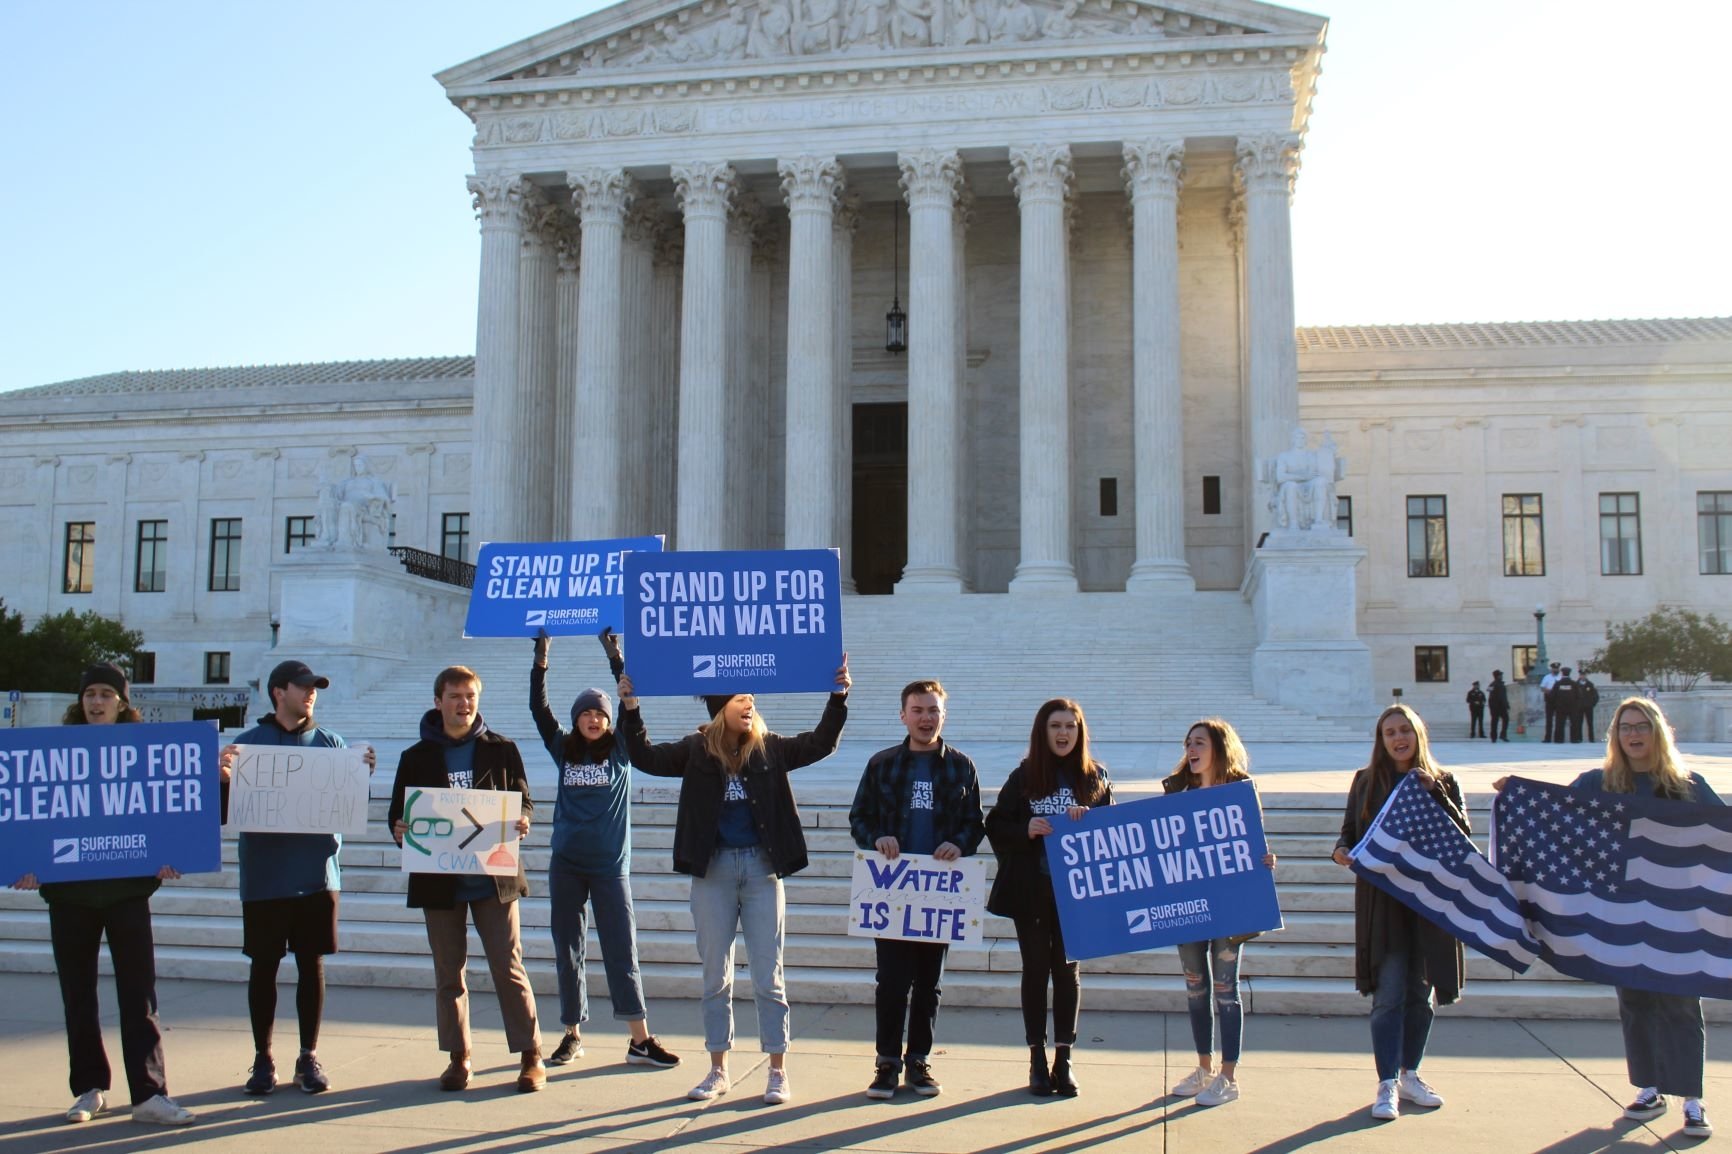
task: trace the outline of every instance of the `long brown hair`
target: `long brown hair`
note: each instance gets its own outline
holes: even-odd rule
[[[1427,727],[1418,714],[1406,705],[1398,703],[1387,707],[1378,717],[1373,730],[1373,746],[1369,762],[1365,769],[1369,776],[1368,787],[1362,796],[1361,821],[1367,823],[1395,787],[1399,775],[1396,763],[1385,747],[1381,732],[1384,721],[1397,714],[1405,716],[1412,726],[1416,736],[1416,752],[1412,768],[1423,769],[1435,776],[1441,772],[1431,756]]]
[[[1680,800],[1693,800],[1695,789],[1675,744],[1671,728],[1657,704],[1644,697],[1632,696],[1623,700],[1614,712],[1606,731],[1607,752],[1604,767],[1604,787],[1608,792],[1631,793],[1635,791],[1637,774],[1622,748],[1617,731],[1620,718],[1627,709],[1639,711],[1652,727],[1655,746],[1653,761],[1647,775],[1660,796]]]
[[[1250,779],[1248,754],[1232,726],[1222,718],[1205,718],[1194,723],[1186,732],[1186,741],[1199,727],[1208,733],[1212,749],[1212,766],[1216,785]],[[1188,754],[1182,754],[1172,773],[1161,782],[1166,793],[1171,793],[1193,788],[1201,788],[1203,784],[1190,770]]]
[[[723,768],[729,776],[738,775],[749,761],[763,753],[767,728],[754,703],[750,729],[743,740],[727,732],[724,718],[721,711],[708,723],[698,729],[704,738],[705,749]]]
[[[1025,797],[1032,800],[1049,796],[1058,790],[1067,772],[1075,782],[1076,800],[1081,805],[1093,805],[1105,792],[1105,768],[1092,759],[1089,752],[1086,721],[1081,707],[1072,699],[1056,698],[1046,702],[1037,710],[1031,731],[1029,753],[1023,764]],[[1063,711],[1071,712],[1075,716],[1078,732],[1078,741],[1069,754],[1062,758],[1052,752],[1047,740],[1046,727],[1051,715]]]

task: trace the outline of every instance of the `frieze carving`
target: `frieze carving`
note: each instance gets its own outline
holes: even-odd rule
[[[1117,40],[1155,41],[1255,34],[1269,29],[1200,18],[1129,0],[1090,5],[1086,14],[1081,0],[753,0],[735,3],[698,4],[529,66],[512,77],[573,75],[586,72],[830,56],[857,56],[982,45]]]

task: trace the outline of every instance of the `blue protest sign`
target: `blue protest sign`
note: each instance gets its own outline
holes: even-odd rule
[[[463,637],[533,637],[542,629],[551,635],[591,635],[608,628],[623,633],[624,558],[632,552],[662,552],[664,538],[656,536],[581,542],[527,543],[487,542],[480,547]]]
[[[834,550],[771,551],[634,553],[626,557],[626,660],[636,693],[648,696],[698,694],[832,691],[843,653],[839,584],[839,554]]]
[[[1044,839],[1067,953],[1073,961],[1282,928],[1272,871],[1262,865],[1266,846],[1255,785],[1245,781],[1093,809],[1077,822],[1062,816],[1053,818],[1054,833]]]
[[[28,872],[42,883],[154,875],[165,864],[187,874],[221,870],[220,791],[216,727],[203,721],[159,724],[82,725],[0,730],[0,884],[9,884]]]

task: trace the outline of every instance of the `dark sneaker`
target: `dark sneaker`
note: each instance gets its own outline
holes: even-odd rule
[[[906,1063],[905,1072],[906,1084],[920,1097],[935,1097],[941,1093],[941,1086],[932,1073],[929,1063],[923,1059],[909,1058]]]
[[[1683,1111],[1685,1122],[1682,1132],[1688,1137],[1705,1139],[1711,1136],[1713,1132],[1712,1126],[1706,1115],[1705,1108],[1699,1100],[1692,1100],[1684,1102]]]
[[[1665,1113],[1667,1106],[1665,1098],[1652,1087],[1641,1089],[1634,1101],[1623,1110],[1624,1118],[1637,1121],[1648,1121],[1659,1117]]]
[[[244,1086],[244,1093],[261,1096],[271,1094],[277,1085],[273,1058],[267,1054],[257,1054],[248,1079]]]
[[[561,1066],[584,1056],[585,1052],[580,1037],[566,1033],[561,1039],[554,1052],[546,1060],[547,1066]]]
[[[670,1069],[678,1066],[681,1061],[680,1057],[666,1050],[652,1034],[642,1042],[632,1042],[628,1044],[627,1063],[633,1065],[645,1065],[663,1069]]]
[[[887,1100],[892,1099],[899,1084],[900,1073],[894,1064],[880,1063],[876,1065],[874,1077],[866,1090],[866,1097],[875,1100]]]
[[[315,1055],[303,1054],[297,1058],[295,1070],[295,1085],[306,1094],[313,1094],[323,1092],[329,1089],[329,1081]]]

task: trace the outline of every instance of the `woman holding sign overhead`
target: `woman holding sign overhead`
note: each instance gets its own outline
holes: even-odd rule
[[[1172,1087],[1174,1096],[1194,1097],[1200,1106],[1214,1106],[1237,1100],[1236,1068],[1242,1047],[1243,1017],[1239,993],[1239,971],[1245,937],[1186,943],[1178,947],[1186,985],[1191,1025],[1199,1063],[1193,1072]],[[1161,785],[1168,794],[1250,779],[1248,754],[1232,726],[1220,718],[1198,720],[1186,734],[1182,759]],[[1212,1070],[1215,1031],[1218,1020],[1221,1046],[1221,1067],[1218,1075]],[[1261,865],[1272,870],[1277,858],[1265,848]]]
[[[1067,959],[1044,841],[1059,820],[1079,820],[1089,808],[1112,804],[1112,790],[1105,767],[1090,757],[1084,715],[1075,701],[1059,698],[1047,701],[1036,711],[1027,757],[1008,777],[985,824],[998,862],[998,872],[986,904],[990,912],[1013,919],[1022,961],[1021,1004],[1030,1059],[1029,1091],[1036,1096],[1078,1094],[1070,1060],[1080,1014],[1079,966]],[[1051,979],[1055,1054],[1049,1071],[1046,1049],[1047,986]]]
[[[105,934],[114,970],[124,1064],[135,1122],[177,1126],[191,1123],[195,1116],[168,1096],[155,989],[154,941],[149,900],[163,880],[180,876],[166,865],[153,876],[39,884],[35,874],[27,874],[12,883],[16,890],[38,890],[49,907],[52,952],[62,994],[70,1063],[70,1088],[76,1100],[64,1115],[69,1123],[84,1123],[105,1110],[112,1072],[103,1043],[98,998],[98,965],[101,943]],[[116,665],[104,663],[87,667],[80,679],[80,697],[68,708],[63,724],[110,724],[141,721],[141,714],[130,705],[128,679]]]
[[[1401,1101],[1435,1109],[1445,1101],[1418,1073],[1433,1022],[1432,994],[1440,1006],[1454,1003],[1462,989],[1465,965],[1462,944],[1446,931],[1360,877],[1355,884],[1355,981],[1360,994],[1373,996],[1370,1024],[1378,1084],[1372,1116],[1383,1121],[1398,1118]],[[1341,834],[1331,858],[1339,865],[1351,866],[1351,850],[1358,845],[1402,777],[1411,773],[1465,833],[1470,832],[1459,783],[1432,760],[1425,723],[1406,705],[1397,704],[1385,709],[1376,722],[1370,763],[1356,773],[1350,786]]]
[[[782,983],[785,903],[782,878],[807,866],[806,843],[787,774],[835,752],[844,726],[851,680],[845,656],[817,729],[790,738],[768,732],[751,693],[704,697],[711,720],[696,732],[672,743],[650,744],[629,675],[619,677],[620,729],[633,767],[651,775],[682,778],[673,851],[673,868],[692,877],[690,902],[703,974],[703,1019],[711,1070],[687,1095],[694,1100],[712,1100],[731,1089],[726,1059],[733,1042],[732,984],[735,934],[743,927],[754,989],[762,1049],[771,1059],[764,1101],[779,1105],[792,1099],[785,1063],[789,1037],[789,1006]]]

